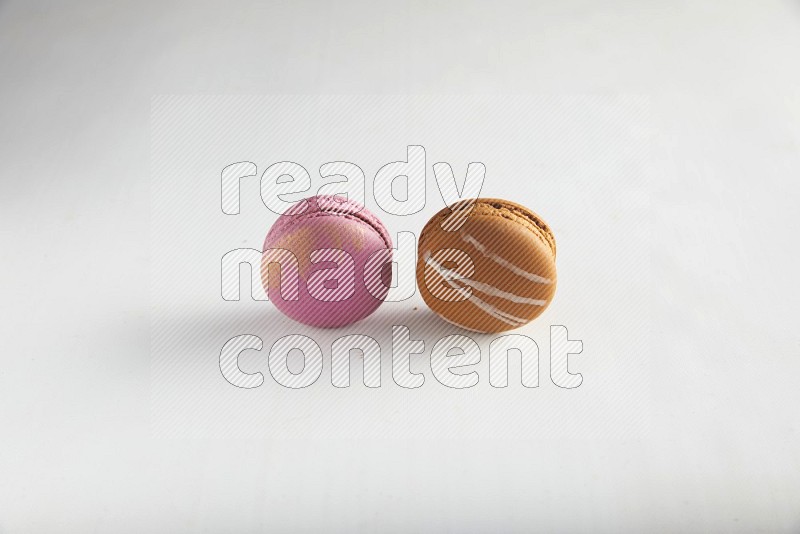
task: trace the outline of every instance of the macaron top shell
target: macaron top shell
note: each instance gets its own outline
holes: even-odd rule
[[[423,298],[432,310],[448,321],[469,330],[480,332],[499,332],[514,329],[532,320],[542,313],[552,300],[556,289],[555,240],[551,230],[538,215],[521,205],[501,199],[477,199],[461,227],[448,232],[446,222],[453,212],[449,206],[432,217],[421,232],[418,248],[417,281]]]
[[[390,235],[381,221],[361,204],[357,202],[338,195],[319,195],[297,202],[281,215],[269,230],[266,239],[267,243],[272,238],[283,233],[303,219],[321,216],[340,216],[365,223],[380,235],[387,247],[391,248],[392,244]]]

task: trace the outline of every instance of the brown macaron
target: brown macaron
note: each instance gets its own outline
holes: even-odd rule
[[[420,233],[418,248],[417,282],[424,300],[433,311],[449,322],[469,330],[486,333],[506,331],[526,324],[541,314],[552,300],[556,289],[555,240],[550,229],[542,219],[524,206],[501,199],[475,199],[462,202],[442,210],[431,218]]]

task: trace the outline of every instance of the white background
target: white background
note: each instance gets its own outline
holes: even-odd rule
[[[460,440],[515,438],[514,444],[539,439],[621,439],[637,435],[652,418],[649,351],[650,324],[649,101],[637,96],[468,96],[407,96],[154,97],[152,119],[151,345],[154,430],[157,436],[307,438],[455,439]],[[428,219],[445,205],[431,167],[437,161],[448,161],[463,184],[468,161],[480,161],[487,167],[480,196],[511,199],[533,208],[548,221],[557,237],[559,276],[558,297],[538,320],[512,332],[535,340],[541,353],[541,391],[521,387],[519,357],[512,358],[509,372],[513,386],[499,391],[489,384],[489,344],[501,335],[479,335],[459,329],[433,315],[418,294],[385,303],[367,320],[338,329],[312,329],[289,320],[268,303],[251,301],[250,267],[240,269],[240,302],[221,299],[221,257],[233,249],[260,249],[268,228],[278,217],[262,203],[259,179],[271,163],[290,159],[310,170],[313,193],[325,182],[317,171],[326,161],[343,160],[357,163],[368,178],[360,193],[368,207],[384,221],[397,246],[399,232],[416,237]],[[245,371],[267,373],[267,355],[278,338],[294,333],[310,337],[329,355],[333,340],[350,334],[368,335],[382,344],[382,389],[366,389],[359,357],[353,360],[350,391],[340,391],[331,385],[331,365],[308,391],[286,391],[271,379],[257,391],[241,391],[221,378],[220,350],[229,339],[244,334],[261,336],[265,350],[243,354],[239,363]],[[383,165],[406,156],[408,140],[426,147],[426,183],[410,185],[415,196],[425,195],[424,209],[405,215],[384,209],[376,202],[374,176]],[[434,344],[449,334],[467,335],[479,345],[483,356],[475,371],[484,378],[470,391],[449,390],[433,378],[430,357]],[[586,344],[587,352],[572,360],[571,371],[587,375],[587,384],[576,391],[560,390],[550,378],[550,325],[563,325]],[[393,359],[391,336],[393,325],[409,327],[411,338],[425,341],[425,353],[412,356],[411,371],[428,375],[419,391],[404,390],[393,377]],[[226,216],[220,207],[221,168],[246,157],[258,166],[255,176],[239,180],[240,213]],[[416,245],[412,236],[411,245],[398,249],[395,259],[415,286]],[[304,367],[300,352],[288,359],[296,373]],[[256,287],[260,286],[259,253],[255,256]],[[339,184],[336,190],[353,192],[352,185]],[[314,193],[285,195],[296,200]],[[526,362],[537,356],[526,352]]]
[[[800,6],[795,2],[569,2],[525,3],[371,3],[133,4],[0,3],[0,156],[2,187],[4,303],[0,309],[5,359],[0,376],[0,532],[283,531],[531,531],[797,531],[800,527],[800,462],[798,373],[796,211],[800,165],[800,80],[796,67],[800,45]],[[637,366],[601,368],[612,353],[578,331],[596,326],[595,317],[565,321],[574,337],[585,339],[582,388],[563,393],[544,380],[538,390],[508,392],[530,404],[532,417],[526,432],[488,433],[497,424],[461,415],[441,427],[455,432],[408,433],[408,418],[387,410],[381,432],[357,426],[363,414],[353,414],[352,435],[305,423],[252,436],[221,436],[214,425],[197,435],[164,435],[151,385],[151,273],[150,108],[152,94],[480,94],[497,101],[497,95],[642,95],[649,103],[648,217],[639,223],[649,234],[647,349],[637,355],[624,335],[615,350]],[[574,411],[552,412],[560,401],[577,405],[573,392],[602,407],[637,398],[643,403],[590,423]],[[568,227],[579,223],[543,189],[530,206]],[[648,376],[636,396],[628,388],[589,388],[593,376],[636,377]],[[437,412],[443,393],[429,374],[412,404]],[[353,389],[343,392],[374,403],[365,414],[377,416],[384,398]],[[593,295],[577,294],[562,303],[560,293],[548,315]],[[564,424],[535,418],[539,401]],[[396,400],[404,391],[387,382],[381,390]],[[273,388],[258,390],[267,412]],[[324,373],[317,391],[332,399]],[[261,168],[271,160],[271,154],[253,154]],[[487,187],[509,187],[495,182],[487,162]],[[621,227],[622,244],[638,229]],[[579,224],[606,224],[586,216]]]

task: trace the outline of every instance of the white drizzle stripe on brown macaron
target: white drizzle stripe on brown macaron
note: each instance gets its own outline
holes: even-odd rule
[[[487,295],[502,298],[511,302],[539,306],[543,306],[547,303],[545,300],[528,298],[504,291],[489,284],[482,283],[474,280],[461,278],[457,280],[479,292]]]
[[[470,244],[485,257],[488,258],[517,275],[525,278],[536,283],[547,284],[551,284],[552,280],[534,273],[529,272],[517,266],[495,253],[489,251],[488,248],[472,236],[464,232],[460,232],[462,240]]]
[[[448,269],[432,258],[430,251],[426,251],[423,256],[426,266],[432,268],[443,280],[448,285],[461,295],[467,297],[467,300],[490,316],[512,326],[516,327],[528,322],[528,320],[513,315],[500,309],[476,296],[474,291],[468,291],[457,283],[466,279],[460,278],[453,280],[443,274],[447,272],[453,272],[453,270]]]
[[[452,278],[466,278],[474,274],[474,267],[469,256],[461,249],[439,249],[434,255],[429,250],[428,253],[431,259],[424,264],[426,285],[432,296],[440,300],[450,302],[462,300],[466,300],[471,292],[458,287],[449,287],[452,285],[434,284],[432,288],[427,282],[432,275],[442,276],[442,272],[433,267],[431,260],[437,265],[443,266],[451,262],[455,263],[459,266],[453,269],[443,267]],[[468,263],[464,259],[470,259]]]
[[[458,286],[454,286],[452,282],[463,284],[473,289],[472,296],[474,296],[474,290],[486,295],[501,298],[510,302],[539,306],[543,306],[547,304],[545,300],[529,298],[499,289],[494,286],[461,276],[456,270],[447,268],[432,258],[429,250],[425,256],[427,266],[433,269],[433,272],[440,275],[444,280],[460,294],[466,296],[465,288]],[[493,307],[497,312],[519,321],[526,321],[501,310],[487,303],[486,304]],[[456,278],[449,278],[444,274],[456,274]]]

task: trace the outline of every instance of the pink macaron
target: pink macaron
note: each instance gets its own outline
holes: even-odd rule
[[[344,326],[365,318],[376,310],[384,300],[391,284],[392,241],[388,232],[380,220],[359,203],[340,196],[320,195],[298,202],[281,215],[270,229],[265,239],[261,270],[262,282],[269,298],[282,313],[299,322],[312,326],[329,328]]]

